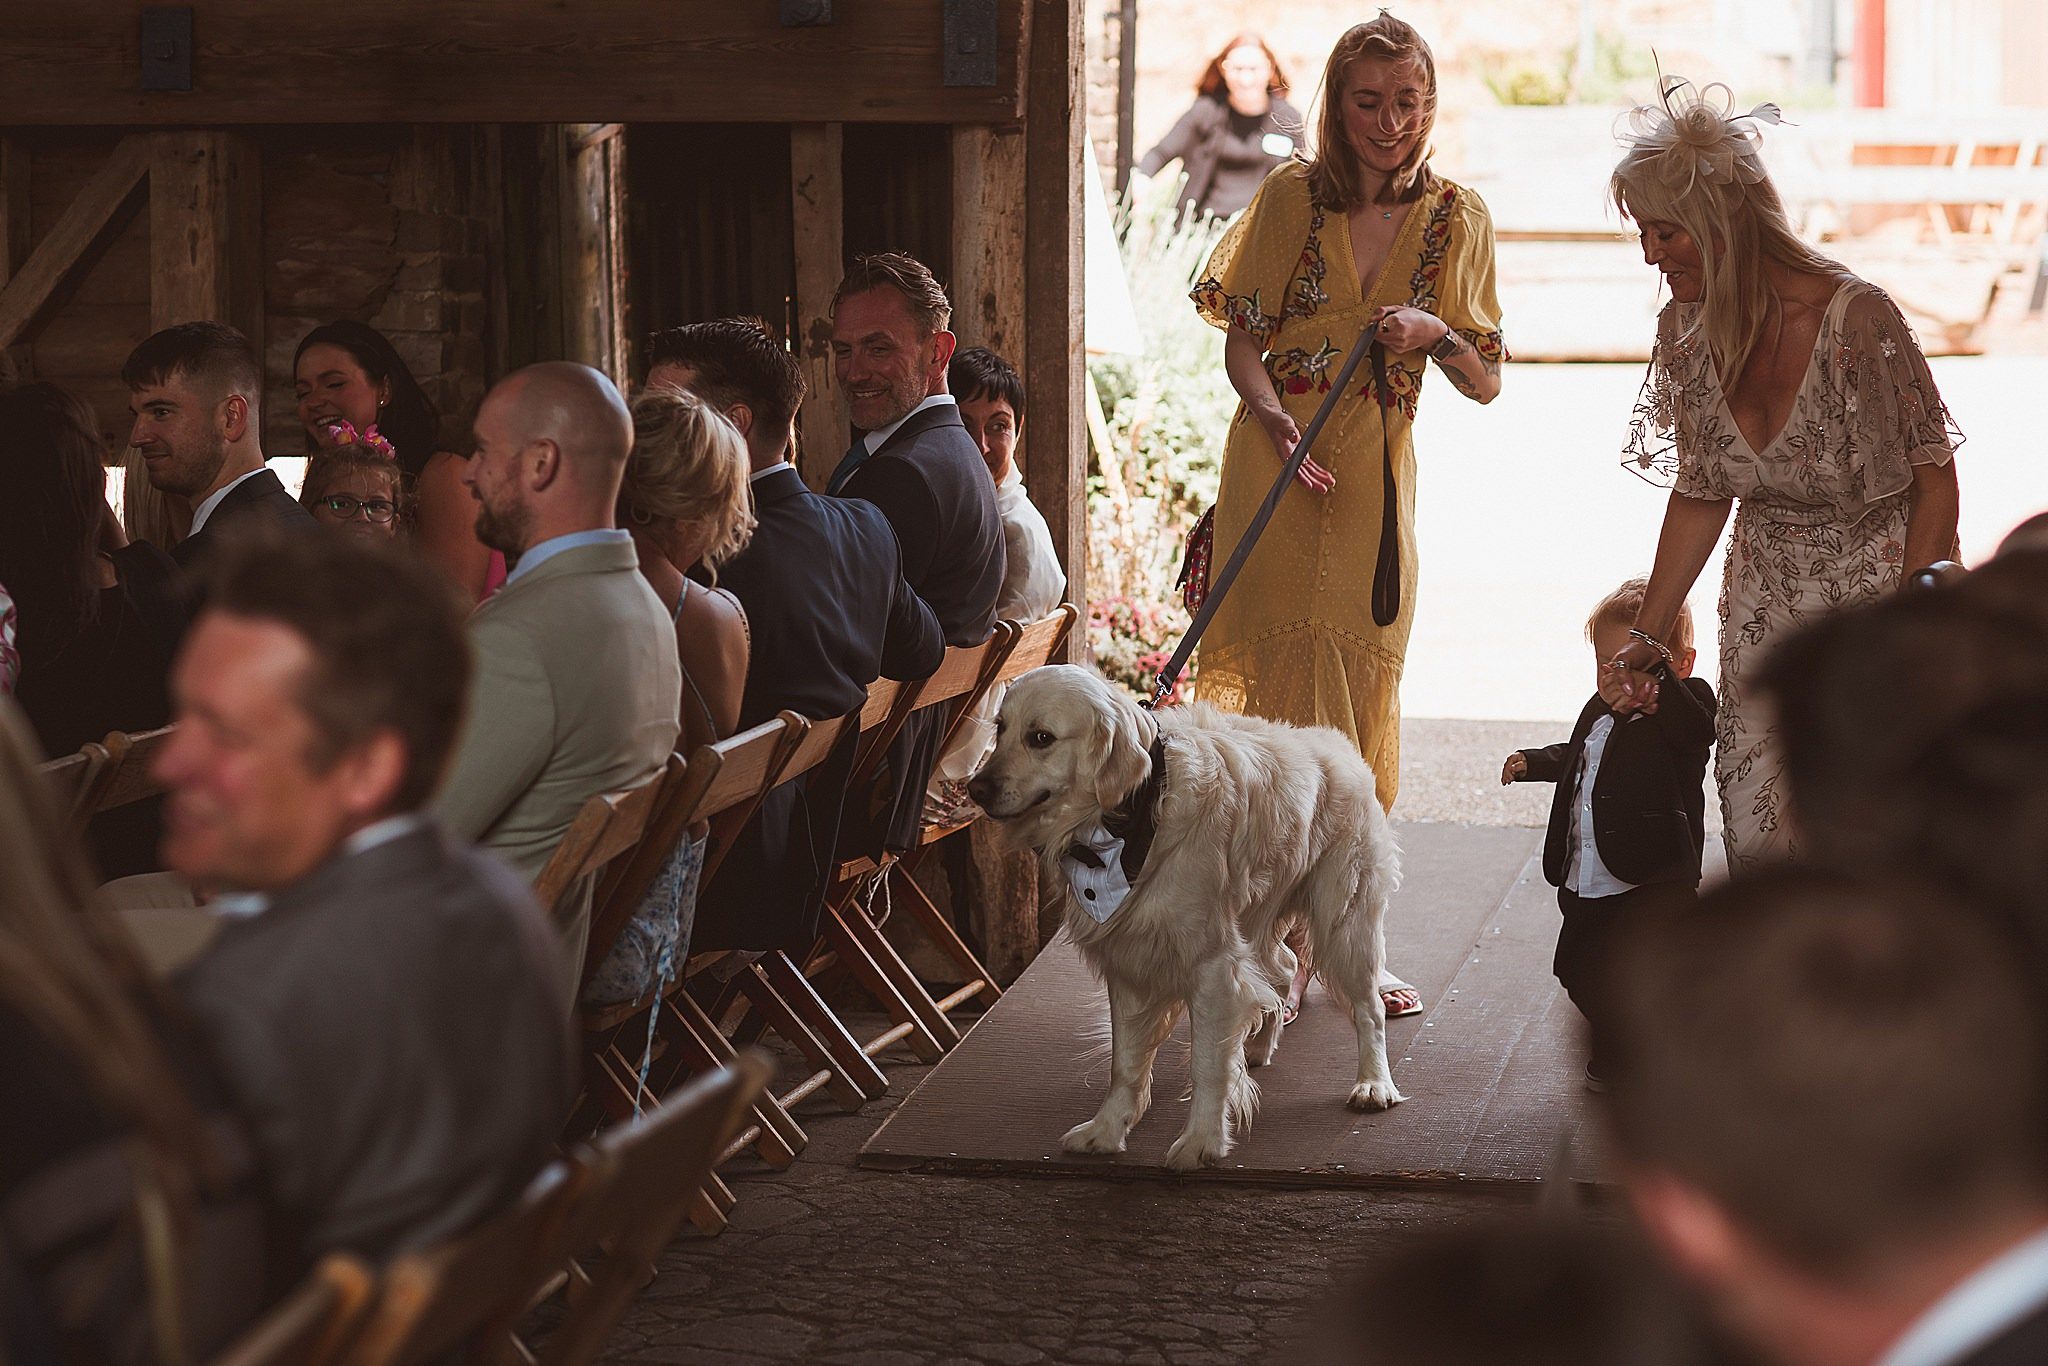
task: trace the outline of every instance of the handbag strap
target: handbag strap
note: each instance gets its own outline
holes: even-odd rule
[[[1158,675],[1148,708],[1156,708],[1172,691],[1200,639],[1322,431],[1362,360],[1371,354],[1376,398],[1384,409],[1387,399],[1385,349],[1375,336],[1376,322],[1368,322],[1351,350],[1334,383],[1268,491],[1265,498],[1228,559],[1213,578],[1206,597],[1181,642]],[[1390,624],[1394,615],[1379,619],[1382,573],[1392,544],[1391,602],[1398,615],[1400,587],[1398,538],[1389,494],[1387,514],[1383,515],[1380,566],[1375,568],[1374,615],[1380,625]],[[1390,444],[1382,421],[1385,489],[1394,489]]]

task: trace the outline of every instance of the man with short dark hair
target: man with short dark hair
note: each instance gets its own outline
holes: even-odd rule
[[[315,526],[312,517],[285,489],[266,463],[261,444],[262,366],[247,338],[233,328],[216,322],[191,322],[160,330],[135,348],[122,369],[134,418],[129,443],[143,458],[152,487],[185,500],[193,510],[190,531],[169,553],[181,565],[192,566],[224,535],[269,527],[296,530]]]
[[[470,667],[457,605],[433,573],[391,552],[346,537],[309,537],[221,552],[172,678],[178,726],[155,766],[168,791],[164,859],[181,876],[226,892],[214,903],[224,925],[176,981],[251,1132],[292,1259],[287,1276],[331,1250],[378,1258],[439,1241],[496,1211],[546,1161],[571,1095],[574,1059],[551,934],[526,885],[494,859],[457,843],[421,812],[453,749]]]
[[[757,526],[747,547],[719,571],[719,585],[738,596],[750,622],[751,656],[738,725],[746,729],[789,709],[816,721],[840,717],[861,703],[867,686],[880,676],[906,680],[926,676],[943,660],[944,643],[936,617],[904,580],[896,536],[882,512],[865,501],[824,497],[810,492],[787,457],[791,427],[805,387],[800,365],[754,318],[738,318],[680,326],[651,338],[649,383],[680,386],[720,409],[748,441]],[[803,950],[810,945],[831,868],[853,738],[806,779],[775,789],[699,898],[693,943],[702,948]]]
[[[900,252],[857,257],[834,295],[832,315],[834,368],[854,425],[864,431],[835,472],[827,491],[876,504],[892,524],[903,553],[905,578],[934,611],[949,646],[981,645],[994,623],[1007,560],[992,480],[947,388],[947,368],[955,349],[947,297],[927,266]],[[907,850],[916,844],[926,785],[938,758],[943,710],[929,707],[913,716],[888,756],[894,795],[873,829],[860,831],[850,845],[866,852]]]
[[[1624,951],[1615,980],[1619,1054],[1609,1116],[1627,1196],[1650,1237],[1742,1338],[1788,1366],[2012,1366],[2048,1360],[2048,1067],[2037,982],[1985,915],[1894,879],[1880,883],[1809,870],[1759,873],[1709,892],[1697,908],[1649,925]]]
[[[1890,596],[1873,605],[1832,613],[1781,643],[1766,661],[1755,686],[1778,720],[1789,803],[1809,858],[1838,868],[1898,870],[1936,882],[2001,915],[2048,975],[2048,970],[2048,727],[2048,555],[2013,553],[1995,558],[1956,584]]]
[[[642,576],[630,534],[613,526],[614,509],[634,434],[629,412],[610,379],[588,366],[555,361],[527,367],[504,379],[487,394],[474,423],[476,450],[461,474],[478,503],[477,538],[515,562],[505,584],[469,617],[469,637],[476,659],[467,724],[434,810],[451,830],[497,853],[530,880],[539,875],[589,798],[643,784],[657,775],[677,741],[681,678],[673,622]],[[564,974],[571,989],[579,977],[587,933],[590,888],[561,917]]]

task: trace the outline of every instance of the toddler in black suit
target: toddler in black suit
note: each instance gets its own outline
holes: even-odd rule
[[[1557,890],[1563,919],[1553,972],[1591,1027],[1592,1049],[1586,1073],[1589,1086],[1599,1090],[1606,1076],[1607,963],[1616,931],[1630,920],[1692,902],[1701,876],[1705,768],[1714,741],[1715,697],[1710,685],[1690,676],[1695,658],[1690,610],[1681,610],[1668,648],[1668,660],[1655,666],[1660,687],[1654,704],[1624,711],[1622,672],[1608,666],[1627,644],[1648,582],[1637,577],[1609,594],[1594,610],[1585,628],[1596,653],[1596,688],[1565,743],[1515,751],[1504,763],[1501,782],[1539,781],[1557,784],[1545,841],[1544,873]]]

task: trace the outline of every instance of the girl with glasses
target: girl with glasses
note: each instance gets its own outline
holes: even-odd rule
[[[349,533],[379,540],[396,540],[406,525],[403,476],[392,446],[374,427],[360,433],[343,421],[334,430],[335,443],[316,452],[309,460],[300,499],[317,521]]]

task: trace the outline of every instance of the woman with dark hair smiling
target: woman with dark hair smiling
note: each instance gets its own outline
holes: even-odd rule
[[[343,427],[360,434],[374,430],[392,446],[410,492],[411,539],[428,562],[478,602],[505,579],[504,559],[475,538],[475,503],[460,478],[464,458],[441,448],[438,441],[439,414],[388,338],[372,326],[346,319],[317,326],[302,340],[294,357],[294,392],[310,455],[336,444]]]
[[[1197,99],[1162,140],[1145,154],[1137,169],[1144,176],[1156,175],[1169,161],[1180,160],[1188,179],[1181,199],[1197,213],[1228,217],[1246,208],[1269,171],[1296,154],[1302,139],[1302,117],[1285,98],[1290,87],[1273,52],[1256,32],[1238,34],[1209,62],[1197,84]]]

